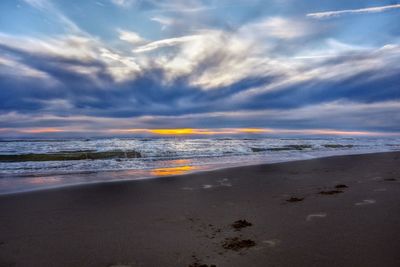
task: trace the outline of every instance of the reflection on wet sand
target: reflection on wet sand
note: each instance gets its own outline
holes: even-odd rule
[[[26,182],[27,182],[34,185],[49,185],[61,183],[62,181],[61,177],[53,176],[48,176],[46,177],[33,177],[26,180]]]
[[[161,176],[178,175],[184,174],[194,170],[198,169],[197,167],[193,166],[185,165],[187,166],[172,167],[160,168],[154,169],[151,171],[151,175],[157,176]]]

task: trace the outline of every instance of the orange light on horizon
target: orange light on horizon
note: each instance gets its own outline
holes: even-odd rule
[[[147,134],[165,136],[180,136],[203,135],[229,135],[252,134],[278,134],[311,135],[328,135],[361,136],[400,136],[400,133],[390,132],[392,133],[379,132],[357,131],[352,131],[328,129],[283,129],[261,128],[185,128],[167,128],[155,129],[133,128],[128,128],[126,129],[105,129],[102,131],[96,131],[100,134],[104,133],[113,134]],[[85,133],[86,131],[91,132],[90,129],[74,129],[70,128],[68,129],[50,127],[46,128],[32,128],[22,129],[0,128],[0,132],[14,131],[18,133],[31,134],[38,134],[70,132],[76,132]]]
[[[184,128],[180,129],[150,129],[148,130],[150,133],[162,135],[192,135],[198,133],[198,131],[194,129],[190,128]]]
[[[211,129],[189,128],[169,128],[167,129],[114,129],[110,132],[117,133],[148,133],[158,135],[171,135],[169,136],[178,135],[227,135],[231,134],[252,133],[262,133],[273,132],[269,129],[255,128],[229,128]]]

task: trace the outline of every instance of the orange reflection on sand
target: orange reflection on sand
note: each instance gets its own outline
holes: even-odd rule
[[[61,179],[57,177],[51,177],[47,176],[49,177],[33,177],[25,180],[30,184],[37,185],[45,185],[57,183],[61,181]]]
[[[172,160],[168,161],[171,163],[169,164],[177,165],[181,165],[188,164],[192,161],[188,159],[174,159],[176,160]]]
[[[199,168],[196,167],[187,165],[185,166],[174,167],[158,168],[151,171],[151,175],[158,176],[164,176],[177,175],[184,174],[188,172]]]

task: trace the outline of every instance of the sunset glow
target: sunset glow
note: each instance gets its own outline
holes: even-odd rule
[[[187,173],[191,171],[196,170],[196,167],[194,166],[180,166],[178,167],[174,167],[158,168],[151,171],[151,175],[158,176],[162,176],[179,175]]]
[[[108,135],[106,134],[123,135],[143,135],[166,136],[207,136],[230,135],[275,135],[279,134],[296,135],[321,135],[366,136],[399,136],[400,133],[390,132],[347,131],[344,131],[328,129],[281,129],[259,128],[222,128],[210,129],[206,128],[202,129],[198,128],[177,128],[175,129],[119,129],[101,130],[97,131],[97,134],[101,134]],[[22,129],[15,132],[18,133],[45,134],[58,133],[60,134],[69,132],[70,130],[55,128],[32,128],[28,129]],[[76,132],[89,132],[89,130],[82,129],[80,130],[75,129]],[[4,133],[12,130],[10,129],[3,129]]]

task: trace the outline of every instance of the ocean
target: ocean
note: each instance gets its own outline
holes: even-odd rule
[[[0,140],[0,194],[34,190],[45,188],[86,183],[115,181],[119,180],[151,178],[236,166],[282,162],[338,155],[357,154],[400,150],[400,138],[373,138],[367,137],[345,138],[219,138],[112,138],[90,139],[56,140]]]

